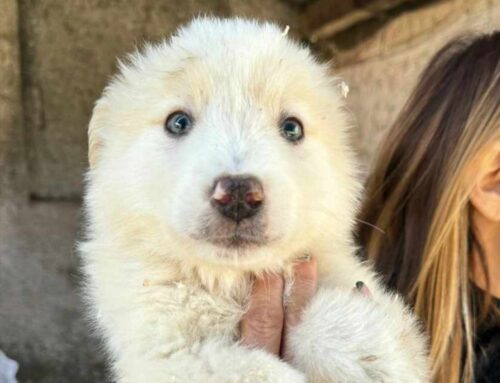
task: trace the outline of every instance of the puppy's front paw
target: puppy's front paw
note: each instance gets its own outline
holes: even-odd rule
[[[311,303],[304,312],[302,322],[290,332],[290,344],[292,352],[293,364],[306,373],[309,382],[426,382],[428,370],[425,343],[414,317],[395,295],[381,295],[374,298],[367,290],[359,288],[352,291],[337,289],[323,289],[318,292]]]

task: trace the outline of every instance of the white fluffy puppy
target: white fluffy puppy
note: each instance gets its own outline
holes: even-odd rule
[[[277,26],[238,19],[227,20],[200,18],[180,30],[167,42],[149,46],[129,58],[96,105],[89,129],[90,168],[85,203],[89,221],[87,240],[80,245],[87,280],[86,291],[95,319],[105,339],[117,381],[122,383],[207,382],[424,382],[427,375],[425,347],[416,322],[398,298],[383,291],[370,270],[356,259],[351,231],[360,190],[352,153],[347,141],[347,125],[339,84],[329,76],[327,66],[317,63],[308,50],[287,38]],[[314,255],[318,260],[320,287],[290,338],[294,360],[289,365],[262,350],[247,348],[238,343],[238,325],[247,306],[253,275],[267,271],[289,275],[294,259],[305,254]],[[372,299],[352,291],[356,281],[364,280],[374,293]]]

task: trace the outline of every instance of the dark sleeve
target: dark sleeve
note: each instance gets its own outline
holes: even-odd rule
[[[475,379],[475,383],[500,383],[500,327],[496,326],[482,333],[478,336],[476,350]]]

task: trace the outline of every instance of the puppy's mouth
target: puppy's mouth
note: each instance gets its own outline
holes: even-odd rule
[[[231,249],[264,246],[270,241],[266,234],[266,226],[262,219],[258,219],[244,220],[238,223],[225,219],[215,219],[205,223],[197,239],[212,243],[217,246]]]
[[[232,235],[219,236],[207,237],[206,240],[217,246],[228,248],[244,248],[249,247],[262,246],[267,243],[267,239],[262,236],[258,236],[249,234],[236,230]]]

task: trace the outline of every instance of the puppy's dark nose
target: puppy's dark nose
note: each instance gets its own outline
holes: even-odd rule
[[[257,178],[249,176],[226,176],[216,180],[211,199],[212,205],[223,215],[234,221],[239,222],[247,218],[254,216],[260,209],[264,200],[264,192],[262,184]]]

